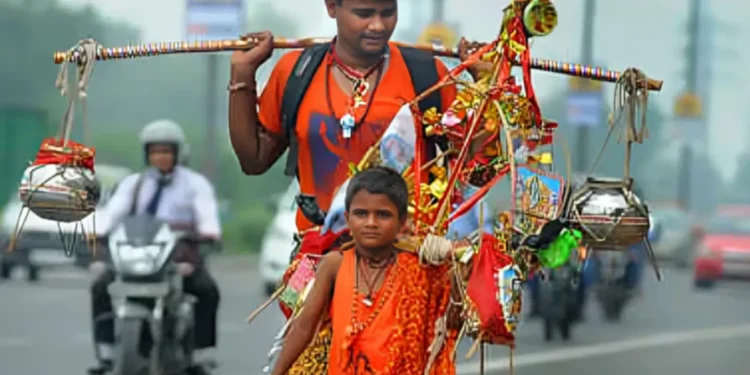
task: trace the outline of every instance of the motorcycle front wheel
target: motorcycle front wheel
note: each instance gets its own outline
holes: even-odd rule
[[[618,291],[616,292],[612,292],[616,295],[609,295],[602,298],[600,302],[605,320],[611,322],[616,322],[621,320],[623,310],[624,310],[626,300],[625,291]]]
[[[119,322],[117,342],[116,343],[116,354],[113,369],[113,375],[146,375],[148,372],[147,362],[140,352],[140,344],[141,332],[144,324],[143,320],[137,319],[125,319]]]

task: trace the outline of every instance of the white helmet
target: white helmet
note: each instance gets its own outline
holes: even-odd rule
[[[189,149],[183,129],[176,122],[166,119],[161,119],[149,123],[141,130],[139,138],[143,147],[147,150],[148,145],[153,144],[174,144],[176,148],[178,162],[183,163],[187,158],[189,153]]]

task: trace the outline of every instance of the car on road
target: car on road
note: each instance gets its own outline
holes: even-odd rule
[[[81,235],[81,225],[70,223],[58,223],[54,221],[43,219],[30,212],[23,226],[23,230],[16,247],[20,251],[28,251],[34,263],[51,265],[69,263],[70,259],[64,256],[61,235],[65,238],[67,243],[71,243],[73,234],[77,232],[79,236],[76,242],[77,246],[74,259],[75,264],[81,267],[87,267],[90,257],[86,248],[86,244]],[[124,167],[104,164],[96,164],[96,176],[101,184],[101,197],[99,203],[100,207],[104,206],[116,188],[117,184],[124,178],[133,172],[129,169]],[[5,207],[2,213],[1,237],[9,239],[14,230],[22,208],[22,203],[15,193]],[[82,220],[82,225],[88,232],[93,230],[93,214]]]
[[[279,197],[269,206],[269,210],[275,211],[275,215],[268,227],[262,240],[259,263],[259,269],[265,293],[270,296],[277,288],[290,262],[291,254],[294,248],[294,235],[296,231],[296,209],[295,198],[299,191],[299,185],[295,179],[284,194]]]
[[[730,211],[722,210],[707,221],[703,228],[703,234],[697,247],[694,259],[694,285],[698,288],[709,288],[714,286],[719,280],[733,278],[750,279],[750,214],[742,211]]]
[[[659,236],[652,244],[653,251],[658,260],[672,262],[677,268],[686,268],[690,266],[695,248],[695,238],[693,233],[694,221],[691,217],[685,210],[678,207],[662,208],[656,207],[651,214],[654,221],[654,225],[658,225],[659,229]]]

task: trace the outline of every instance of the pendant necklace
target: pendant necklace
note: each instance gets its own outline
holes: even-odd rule
[[[342,134],[345,139],[350,139],[355,128],[363,123],[368,113],[373,100],[375,92],[382,78],[385,55],[364,74],[344,64],[334,49],[334,44],[332,41],[328,68],[326,71],[326,91],[329,109],[335,115],[331,101],[329,83],[331,66],[335,66],[346,78],[352,82],[352,94],[350,98],[348,108],[338,123],[342,129]],[[367,82],[367,78],[377,70],[377,75],[374,90],[370,96],[371,100],[367,101],[365,98],[371,85]],[[364,113],[361,118],[357,122],[357,113],[364,107]]]
[[[368,280],[366,276],[363,272],[363,278],[367,288],[367,293],[361,302],[368,307],[372,307],[374,303],[372,297],[373,291],[374,293],[375,286],[382,276],[385,271],[391,265],[392,256],[389,256],[383,265],[379,267],[379,269],[373,280]],[[361,257],[357,254],[355,254],[356,258],[356,287],[359,291],[359,276],[360,268],[363,263],[364,262],[360,262]]]

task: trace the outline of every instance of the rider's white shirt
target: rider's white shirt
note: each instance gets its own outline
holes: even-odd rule
[[[213,186],[204,176],[188,168],[178,165],[173,172],[171,183],[164,187],[155,217],[174,225],[192,225],[200,236],[219,238],[221,234],[221,228],[219,219],[218,206]],[[158,186],[159,172],[152,168],[142,173],[133,174],[123,179],[118,185],[113,195],[103,209],[96,213],[96,231],[100,233],[107,233],[116,225],[129,215],[133,204],[133,200],[137,195],[136,214],[144,214],[148,205],[155,193]],[[136,195],[134,191],[142,174],[144,179],[140,183],[140,191]]]

